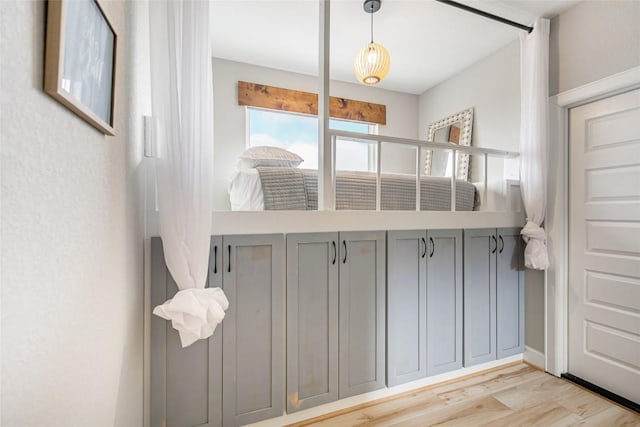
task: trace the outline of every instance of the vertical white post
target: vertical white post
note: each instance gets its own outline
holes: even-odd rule
[[[376,211],[381,211],[381,148],[382,144],[379,139],[376,143],[376,155],[377,153],[376,159],[377,163],[376,170]]]
[[[419,145],[416,145],[416,211],[421,211],[421,192],[420,183],[421,183],[420,176],[421,178],[420,171],[420,166],[421,150]]]
[[[482,207],[481,205],[482,210],[487,210],[488,206],[488,198],[487,200],[488,194],[488,157],[485,152],[483,155],[483,188],[482,203]]]
[[[336,201],[337,193],[337,188],[336,165],[336,154],[337,150],[336,148],[337,138],[335,135],[331,135],[330,139],[331,143],[331,154],[332,152],[331,161],[331,178],[332,198],[330,201],[330,210],[336,210],[337,200]]]
[[[456,163],[456,158],[457,152],[454,148],[451,151],[451,169],[452,173],[451,180],[451,211],[454,212],[456,211],[456,180],[457,176]]]
[[[329,103],[330,77],[329,64],[330,38],[330,0],[319,0],[319,76],[320,82],[319,86],[318,109],[319,128],[318,161],[318,210],[333,210],[334,204],[333,205],[334,198],[332,180],[332,145],[329,133]]]

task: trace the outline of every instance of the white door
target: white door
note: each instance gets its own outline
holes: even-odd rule
[[[579,377],[635,402],[640,402],[640,89],[571,109],[569,115],[570,134],[569,200],[569,373]]]

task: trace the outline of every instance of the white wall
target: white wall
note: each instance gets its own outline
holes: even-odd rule
[[[551,20],[550,47],[550,79],[549,84],[550,96],[594,81],[640,65],[640,1],[634,0],[588,0],[578,4]]]
[[[429,124],[452,114],[470,107],[474,107],[474,114],[472,134],[472,146],[519,151],[520,113],[520,105],[519,46],[518,42],[513,42],[440,84],[428,90],[419,97],[419,130],[421,138],[426,138]],[[482,209],[501,210],[507,209],[505,178],[518,179],[518,169],[511,164],[505,164],[501,158],[490,158],[489,168],[489,199]],[[473,158],[471,166],[471,181],[480,182],[483,178],[483,166],[480,158]]]
[[[237,80],[318,93],[318,77],[267,68],[253,65],[213,58],[214,111],[214,174],[216,178],[214,186],[214,210],[226,210],[230,209],[227,191],[228,179],[233,171],[237,158],[246,148],[246,109],[237,102]],[[415,95],[390,91],[367,86],[336,81],[331,81],[330,95],[387,105],[387,125],[379,127],[379,134],[411,138],[418,138],[418,97]],[[402,148],[392,153],[390,149],[383,157],[392,157],[398,162],[394,165],[386,165],[396,171],[414,172],[415,168],[415,158],[413,152]]]
[[[135,72],[136,44],[130,32],[136,28],[130,2],[101,2],[119,35],[116,87],[115,137],[105,137],[42,91],[46,2],[2,1],[0,5],[1,56],[0,61],[0,121],[2,200],[1,223],[2,243],[2,353],[1,402],[3,426],[142,426],[143,229],[139,206],[141,139],[139,120],[144,108],[139,99],[144,79]]]

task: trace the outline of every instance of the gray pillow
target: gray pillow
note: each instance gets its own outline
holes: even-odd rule
[[[300,156],[285,149],[271,146],[256,146],[246,150],[239,156],[238,167],[239,169],[243,169],[259,167],[298,167],[304,160]]]

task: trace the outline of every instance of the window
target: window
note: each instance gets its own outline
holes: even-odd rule
[[[318,169],[318,119],[313,116],[260,109],[248,108],[248,143],[249,147],[264,145],[282,147],[299,155],[305,160],[299,167],[310,169]],[[336,170],[372,171],[373,162],[371,160],[375,151],[370,149],[369,144],[363,142],[341,141],[339,138],[336,142]],[[365,123],[331,119],[330,124],[331,129],[342,130],[363,133],[375,133],[377,126]]]

